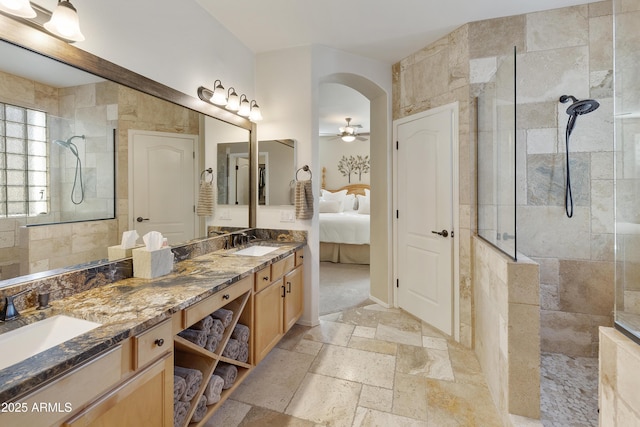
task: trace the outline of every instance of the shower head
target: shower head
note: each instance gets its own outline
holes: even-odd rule
[[[78,151],[76,145],[71,142],[73,139],[78,138],[85,139],[85,135],[76,135],[71,137],[66,140],[52,140],[54,141],[52,142],[61,147],[70,149],[74,155],[78,156]]]
[[[562,95],[559,100],[561,103],[565,103],[571,100],[572,104],[568,107],[566,111],[568,115],[574,116],[586,114],[591,112],[597,109],[600,104],[596,101],[591,99],[579,100],[571,95]]]

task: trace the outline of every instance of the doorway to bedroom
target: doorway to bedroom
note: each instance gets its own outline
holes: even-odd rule
[[[334,83],[325,83],[320,86],[319,125],[320,136],[319,158],[322,171],[321,192],[319,204],[320,226],[319,315],[326,315],[352,307],[370,304],[370,233],[370,178],[371,174],[369,133],[370,127],[370,101],[359,92],[345,85]]]

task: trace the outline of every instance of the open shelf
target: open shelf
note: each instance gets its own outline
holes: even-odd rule
[[[249,342],[249,361],[245,363],[222,356],[222,352],[228,343],[236,324],[241,323],[251,328],[253,312],[252,305],[252,290],[243,293],[233,300],[220,307],[214,307],[211,312],[219,308],[224,308],[233,312],[232,322],[226,327],[221,340],[214,353],[178,335],[174,336],[175,365],[200,370],[203,374],[203,381],[198,391],[191,401],[189,410],[182,427],[191,426],[200,426],[205,424],[215,411],[239,385],[249,373],[253,367],[252,363],[251,338]],[[219,361],[231,364],[237,367],[238,373],[233,385],[228,389],[222,391],[220,401],[207,407],[207,411],[202,421],[195,423],[190,422],[200,398],[203,394]],[[210,314],[206,313],[203,318]]]

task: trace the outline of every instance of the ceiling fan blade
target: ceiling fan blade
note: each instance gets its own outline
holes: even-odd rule
[[[370,138],[361,137],[363,136],[358,135],[357,137],[356,135],[356,140],[361,141],[366,141]]]

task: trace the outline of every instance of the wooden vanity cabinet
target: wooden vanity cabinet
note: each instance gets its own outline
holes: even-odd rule
[[[301,316],[304,306],[303,291],[304,293],[302,257],[295,253],[271,265],[271,284],[266,287],[262,285],[262,278],[266,275],[261,271],[256,273],[256,292],[254,296],[254,328],[253,337],[254,359],[256,364],[264,358]]]
[[[173,340],[171,320],[167,320],[132,338],[128,347],[128,363],[122,363],[130,366],[129,374],[117,386],[101,396],[61,425],[70,427],[82,427],[86,426],[101,427],[132,425],[149,425],[167,427],[173,426]]]

